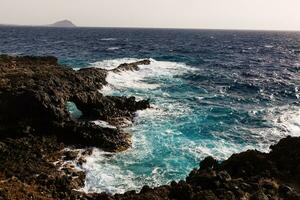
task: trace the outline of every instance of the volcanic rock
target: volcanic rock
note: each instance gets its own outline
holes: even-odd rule
[[[13,137],[20,137],[30,133],[36,135],[54,134],[65,143],[86,146],[95,146],[110,151],[124,150],[130,146],[130,136],[119,129],[114,129],[98,127],[85,120],[95,120],[99,119],[108,121],[116,121],[115,118],[125,118],[128,120],[133,120],[134,112],[140,109],[145,109],[149,107],[149,100],[136,101],[134,97],[114,97],[104,96],[98,91],[107,83],[105,80],[107,74],[106,70],[94,68],[89,68],[75,71],[65,66],[58,65],[56,57],[20,57],[0,56],[0,132],[1,130],[0,138]],[[66,105],[69,101],[74,102],[83,113],[82,118],[83,122],[72,119]],[[150,64],[146,61],[141,62],[125,64],[129,66],[136,66],[140,64]],[[118,67],[119,69],[125,70],[130,68]]]
[[[133,120],[135,110],[149,108],[149,100],[136,101],[135,97],[122,97],[104,96],[98,91],[106,83],[105,78],[108,72],[102,69],[90,68],[75,71],[57,63],[57,59],[53,57],[22,57],[0,56],[0,200],[21,199],[39,199],[43,200],[58,199],[84,199],[127,200],[135,199],[140,200],[149,199],[157,200],[161,199],[168,200],[217,200],[221,199],[228,200],[240,199],[245,200],[262,200],[266,199],[279,200],[300,200],[300,137],[288,137],[280,140],[278,144],[271,146],[271,152],[267,153],[251,150],[233,155],[225,161],[218,161],[211,157],[205,158],[200,164],[200,168],[192,170],[185,180],[153,188],[144,186],[140,192],[130,191],[123,194],[92,193],[88,194],[78,191],[84,186],[85,178],[85,172],[76,170],[74,164],[64,163],[81,157],[77,161],[78,165],[82,165],[85,161],[84,156],[92,154],[92,147],[98,147],[107,151],[121,151],[130,147],[130,135],[122,130],[118,124],[122,119]],[[111,72],[118,73],[124,70],[140,70],[138,65],[151,63],[146,60],[140,62],[121,65]],[[78,119],[72,118],[66,106],[66,102],[74,102],[83,115]],[[114,124],[116,128],[101,127],[94,124],[89,120],[103,120]],[[68,149],[76,147],[88,149],[79,156],[76,151],[64,151]]]

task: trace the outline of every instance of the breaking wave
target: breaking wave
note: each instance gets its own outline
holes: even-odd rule
[[[204,76],[203,71],[185,64],[176,62],[160,61],[151,58],[151,65],[140,65],[140,71],[124,71],[117,73],[110,72],[107,77],[108,84],[100,91],[106,95],[132,95],[142,99],[151,98],[151,109],[137,111],[135,123],[125,131],[132,133],[133,144],[131,149],[121,153],[108,153],[95,149],[92,155],[88,157],[83,167],[87,173],[85,187],[83,188],[85,192],[98,192],[121,193],[130,190],[140,190],[145,184],[152,187],[168,183],[172,180],[184,179],[191,169],[198,166],[199,161],[207,156],[212,156],[220,160],[227,159],[230,155],[249,149],[256,149],[265,152],[269,151],[269,146],[287,135],[300,136],[300,127],[299,123],[300,111],[299,107],[284,107],[256,106],[252,107],[228,106],[224,103],[230,95],[226,89],[211,91],[192,83],[190,79],[184,78],[189,74],[196,74]],[[129,58],[106,60],[100,62],[92,63],[91,66],[108,69],[112,69],[123,63],[135,62],[141,59]],[[235,98],[229,100],[235,101]]]

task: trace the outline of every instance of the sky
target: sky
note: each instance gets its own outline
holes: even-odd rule
[[[300,0],[0,0],[0,24],[39,25],[49,24],[59,20],[68,19],[78,26],[101,27],[141,27],[164,28],[193,28],[216,29],[246,29],[269,30],[300,30]]]

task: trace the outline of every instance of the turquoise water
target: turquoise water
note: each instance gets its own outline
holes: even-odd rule
[[[70,114],[71,118],[75,119],[79,119],[82,115],[82,113],[77,107],[75,103],[73,102],[68,101],[66,104],[66,107]]]
[[[191,170],[199,165],[199,161],[207,156],[213,156],[220,160],[227,158],[232,154],[249,149],[257,149],[261,151],[268,151],[269,145],[288,135],[300,135],[300,110],[298,106],[285,106],[279,107],[257,102],[249,98],[238,97],[226,94],[226,88],[221,88],[210,90],[204,87],[192,84],[190,80],[185,78],[190,75],[200,74],[204,73],[201,69],[192,67],[182,63],[159,61],[152,59],[150,66],[140,66],[141,70],[136,72],[122,72],[118,74],[110,73],[107,78],[109,85],[103,88],[101,92],[107,95],[132,95],[142,99],[151,98],[151,109],[137,112],[135,122],[125,129],[132,134],[133,146],[128,151],[115,154],[108,154],[95,149],[92,156],[88,158],[84,168],[87,172],[85,191],[94,192],[101,192],[122,193],[129,190],[139,190],[143,185],[156,186],[168,183],[172,180],[184,179]],[[98,62],[91,65],[95,67],[112,68],[123,62],[133,62],[138,59],[118,59]],[[272,99],[272,96],[265,96],[264,91],[259,91],[263,97]]]
[[[99,192],[122,193],[131,189],[139,190],[144,185],[155,186],[168,183],[172,180],[184,179],[193,167],[198,167],[200,160],[210,155],[220,160],[228,158],[231,154],[249,149],[257,149],[264,152],[269,151],[269,146],[287,135],[300,136],[300,32],[215,31],[211,30],[134,29],[108,28],[78,28],[74,29],[21,27],[0,27],[0,53],[19,55],[52,55],[58,57],[60,63],[68,65],[73,68],[90,67],[113,68],[122,63],[147,58],[151,58],[151,66],[140,66],[142,70],[135,72],[128,71],[117,74],[110,73],[107,78],[109,85],[100,91],[107,95],[133,95],[141,99],[151,98],[151,109],[137,112],[134,124],[128,123],[125,129],[132,134],[133,147],[119,154],[108,153],[95,149],[83,167],[87,174],[84,190],[88,192]],[[67,106],[70,110],[73,117],[77,118],[81,114],[70,101]],[[106,122],[96,121],[97,125],[113,127]]]

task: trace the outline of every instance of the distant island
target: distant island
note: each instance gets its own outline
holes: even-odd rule
[[[76,25],[69,20],[60,20],[62,21],[58,21],[52,24],[44,25],[25,25],[9,24],[0,24],[0,26],[19,26],[32,27],[36,26],[43,27],[55,27],[68,28],[72,28],[77,27]]]
[[[52,24],[46,26],[55,27],[66,27],[70,28],[72,27],[76,27],[75,23],[74,25],[70,20],[60,20],[62,21],[58,21]]]

